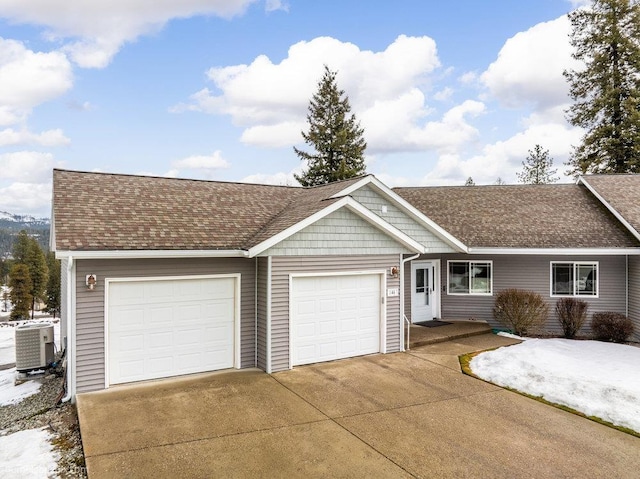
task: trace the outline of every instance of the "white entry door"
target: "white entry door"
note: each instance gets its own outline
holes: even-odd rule
[[[333,360],[380,352],[381,348],[381,274],[343,274],[305,277],[294,277],[292,281],[291,354],[291,362],[292,366]]]
[[[235,342],[234,338],[237,319],[236,297],[237,277],[188,277],[184,278],[168,278],[113,280],[108,283],[107,315],[108,361],[107,385],[161,378],[234,367]]]
[[[440,288],[438,278],[437,261],[413,261],[411,268],[412,272],[411,283],[412,292],[411,299],[411,315],[412,323],[434,320],[438,317],[440,293]]]

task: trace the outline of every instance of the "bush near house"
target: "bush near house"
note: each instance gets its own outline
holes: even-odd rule
[[[562,327],[565,339],[573,339],[581,328],[586,320],[588,304],[587,302],[573,298],[560,298],[556,303],[555,309],[558,320]]]
[[[594,313],[591,322],[591,328],[595,338],[602,341],[607,341],[619,343],[624,343],[634,330],[634,326],[631,320],[626,316],[620,313],[612,312],[601,312],[599,313]]]
[[[530,291],[515,289],[507,289],[497,293],[493,311],[494,318],[504,326],[510,329],[516,334],[521,336],[534,331],[544,325],[548,317],[549,308],[540,294]]]

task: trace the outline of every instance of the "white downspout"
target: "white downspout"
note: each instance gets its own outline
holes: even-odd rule
[[[69,401],[74,397],[75,388],[73,382],[73,371],[75,363],[75,306],[73,303],[73,292],[75,288],[74,261],[73,257],[69,255],[67,266],[67,289],[66,293],[67,313],[67,319],[66,324],[67,328],[66,361],[66,380],[67,384],[66,396],[61,401],[63,404]]]
[[[400,277],[400,308],[402,335],[402,339],[403,343],[404,343],[405,334],[404,333],[404,325],[406,321],[408,323],[407,328],[407,339],[406,344],[403,345],[403,351],[409,349],[410,345],[410,324],[408,320],[405,315],[405,289],[404,285],[405,273],[405,264],[408,262],[418,258],[421,254],[419,253],[415,255],[401,260]]]

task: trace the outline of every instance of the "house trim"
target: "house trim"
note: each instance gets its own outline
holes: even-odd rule
[[[613,215],[631,232],[633,236],[640,240],[640,233],[608,202],[600,195],[594,187],[592,187],[584,177],[580,176],[578,180],[578,184],[582,183]]]
[[[414,252],[426,253],[426,247],[376,215],[359,203],[350,197],[344,197],[339,200],[301,221],[295,224],[266,240],[254,246],[248,250],[248,256],[253,257],[265,251],[281,242],[296,233],[300,231],[332,213],[344,207],[384,232],[409,249]]]
[[[640,248],[509,248],[475,247],[468,250],[469,255],[553,255],[559,256],[591,255],[640,255]]]
[[[272,373],[272,343],[272,312],[271,314],[272,304],[272,256],[267,256],[267,275],[266,296],[267,294],[266,303],[266,349],[265,353],[266,357],[266,372],[270,374]]]
[[[159,259],[182,258],[201,258],[205,257],[209,258],[248,257],[247,250],[117,250],[95,251],[75,251],[65,250],[55,252],[56,258],[60,259],[64,258],[68,258],[72,256],[76,259]]]

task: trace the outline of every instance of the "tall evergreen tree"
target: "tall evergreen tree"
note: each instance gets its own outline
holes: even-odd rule
[[[316,186],[365,174],[364,153],[367,145],[363,135],[364,131],[357,122],[354,114],[349,115],[351,109],[348,97],[343,90],[338,89],[336,78],[337,72],[333,72],[325,65],[324,75],[318,84],[318,89],[311,99],[308,109],[307,119],[309,126],[308,132],[302,132],[303,140],[316,151],[308,152],[294,147],[295,152],[301,160],[307,161],[308,169],[300,175],[294,175],[297,181],[303,186]]]
[[[10,300],[12,304],[12,309],[10,315],[10,320],[18,320],[27,319],[32,305],[32,297],[30,292],[32,288],[32,284],[28,267],[22,263],[16,263],[12,268],[10,274]]]
[[[516,174],[520,182],[530,184],[544,184],[553,183],[557,181],[559,177],[554,176],[558,169],[551,169],[553,165],[553,160],[549,155],[549,150],[543,150],[540,144],[536,144],[534,149],[528,151],[529,155],[522,163],[523,167],[523,171]]]
[[[568,15],[573,29],[569,39],[574,49],[573,57],[585,64],[585,69],[564,71],[570,86],[570,95],[574,102],[567,113],[567,119],[573,125],[587,129],[581,144],[575,147],[568,164],[572,174],[591,173],[640,173],[640,2],[636,0],[594,0],[590,7],[578,9]]]
[[[48,279],[46,289],[46,311],[53,315],[53,317],[59,316],[60,310],[60,304],[61,284],[60,286],[61,265],[60,260],[55,259],[55,253],[51,252],[47,252]]]
[[[36,301],[45,299],[45,292],[48,275],[47,263],[43,252],[39,244],[35,238],[29,238],[29,245],[27,255],[24,263],[28,267],[32,285],[30,293],[32,297],[31,316],[33,319],[35,311],[35,305]]]
[[[12,250],[12,255],[15,263],[25,263],[30,247],[30,239],[26,230],[21,230],[15,239]]]

